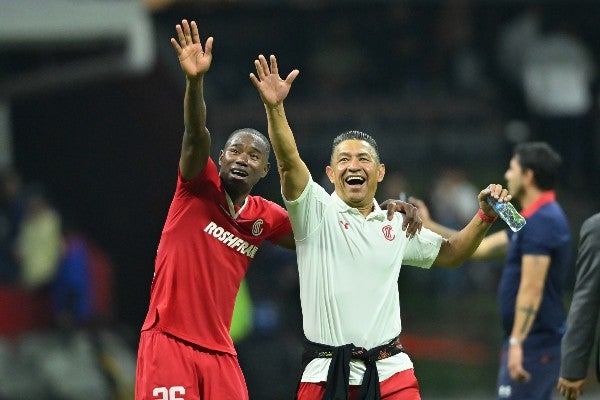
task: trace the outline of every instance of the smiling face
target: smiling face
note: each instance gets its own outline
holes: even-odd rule
[[[372,210],[373,202],[378,183],[382,181],[385,173],[385,166],[380,163],[375,150],[370,144],[363,140],[351,139],[340,142],[333,150],[331,165],[326,167],[326,172],[330,180],[334,185],[336,194],[349,206],[369,212]]]
[[[263,137],[253,131],[241,130],[233,134],[227,142],[219,157],[219,162],[220,168],[219,175],[224,185],[227,192],[235,203],[241,203],[250,192],[253,186],[262,178],[266,175],[269,169],[269,164],[268,160],[269,152],[269,148]]]

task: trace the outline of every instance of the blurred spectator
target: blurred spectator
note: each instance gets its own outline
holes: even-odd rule
[[[437,173],[437,177],[434,181],[431,191],[431,207],[433,215],[441,224],[458,230],[470,221],[479,208],[477,197],[480,190],[471,182],[467,178],[465,173],[460,167],[445,167]],[[436,293],[440,293],[456,295],[464,294],[472,288],[470,284],[470,276],[474,273],[490,274],[491,270],[487,268],[482,268],[473,265],[473,262],[466,261],[461,269],[432,269],[429,275]]]
[[[502,89],[501,106],[508,119],[515,119],[520,120],[526,118],[526,109],[524,96],[522,88],[522,73],[526,55],[529,48],[542,34],[542,17],[539,5],[535,4],[526,7],[511,18],[500,27],[496,44],[495,59],[498,73],[497,82]],[[507,148],[506,156],[510,157],[513,146],[519,142],[509,138],[511,143]],[[526,138],[520,141],[528,140]]]
[[[398,199],[406,201],[406,197],[408,192],[408,184],[407,180],[405,176],[398,172],[393,171],[386,174],[386,178],[382,182],[377,194],[378,198],[383,199]]]
[[[6,285],[13,286],[17,284],[19,279],[19,270],[18,263],[15,252],[15,243],[18,231],[25,209],[25,193],[20,175],[14,168],[6,167],[0,171],[0,285]]]
[[[556,27],[541,36],[529,46],[523,65],[523,87],[534,134],[536,139],[546,141],[563,154],[564,166],[562,170],[564,182],[575,188],[583,188],[585,184],[585,177],[592,174],[594,158],[593,150],[594,126],[592,86],[596,78],[596,67],[590,51],[569,22],[563,21]]]
[[[477,211],[479,207],[477,200],[477,196],[480,191],[477,186],[468,180],[464,171],[459,167],[453,167],[449,166],[444,168],[436,174],[437,178],[434,182],[431,194],[431,205],[432,211],[441,224],[457,229],[466,225]]]
[[[531,5],[515,17],[511,19],[501,28],[498,36],[497,51],[496,57],[501,71],[506,76],[506,80],[516,87],[520,86],[524,62],[527,54],[528,48],[541,37],[542,19],[538,5]]]
[[[60,328],[72,328],[103,325],[113,322],[113,306],[114,294],[113,273],[114,267],[108,255],[86,235],[82,231],[71,218],[65,218],[63,233],[63,249],[57,272],[51,283],[52,302],[55,320]]]
[[[52,283],[52,295],[53,305],[56,322],[62,327],[76,326],[85,321],[90,321],[93,312],[92,307],[90,269],[88,250],[85,237],[67,226],[64,231],[64,247],[60,263],[55,278]]]
[[[533,112],[541,116],[571,116],[575,117],[587,114],[592,104],[592,98],[591,85],[597,73],[591,53],[583,42],[576,34],[566,28],[553,31],[539,37],[530,44],[524,60],[523,71],[523,84],[529,105]]]
[[[53,280],[58,269],[59,262],[62,255],[62,241],[61,218],[57,210],[52,206],[41,188],[35,188],[30,191],[27,199],[24,217],[18,231],[16,240],[17,256],[20,266],[21,283],[25,288],[30,290],[43,289]]]

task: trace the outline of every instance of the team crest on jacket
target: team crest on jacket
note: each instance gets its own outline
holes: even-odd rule
[[[257,219],[253,224],[252,229],[252,234],[255,236],[259,236],[261,233],[262,235],[263,230],[262,226],[264,222],[262,219]]]
[[[382,229],[384,236],[388,241],[393,241],[395,237],[395,235],[392,230],[392,226],[390,225],[385,225]]]

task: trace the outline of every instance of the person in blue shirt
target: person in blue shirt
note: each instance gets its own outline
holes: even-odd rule
[[[521,214],[526,218],[527,224],[517,232],[506,229],[486,236],[470,259],[481,260],[504,257],[505,262],[498,290],[498,298],[504,336],[497,386],[497,399],[528,400],[550,400],[559,375],[561,339],[565,331],[566,314],[563,304],[564,283],[570,262],[571,252],[570,227],[566,216],[556,199],[555,188],[557,184],[561,162],[561,156],[545,142],[526,142],[516,146],[505,176],[509,192],[521,205]],[[451,234],[451,230],[431,220],[428,209],[422,200],[410,197],[409,201],[418,207],[424,226],[446,237]]]

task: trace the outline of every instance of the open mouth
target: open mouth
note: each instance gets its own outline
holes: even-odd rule
[[[240,169],[234,168],[233,167],[230,171],[232,175],[244,178],[248,176],[248,173],[245,171]]]
[[[347,184],[350,186],[356,187],[360,186],[364,184],[366,180],[363,177],[359,176],[348,176],[345,180],[346,184]]]

